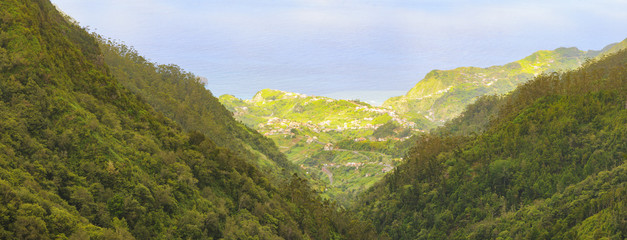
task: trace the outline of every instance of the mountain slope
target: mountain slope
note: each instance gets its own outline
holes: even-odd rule
[[[252,99],[248,100],[241,100],[229,95],[222,95],[219,100],[243,122],[249,126],[256,127],[261,124],[270,125],[269,120],[277,118],[280,119],[286,119],[301,125],[309,123],[312,129],[316,127],[319,131],[332,130],[342,130],[373,129],[391,120],[408,127],[419,128],[416,124],[405,119],[398,117],[396,113],[392,111],[375,107],[359,101],[345,100],[340,100],[324,97],[314,96],[268,89],[264,89],[256,93]]]
[[[148,104],[125,88],[111,75],[94,38],[82,29],[66,19],[47,0],[6,0],[0,2],[0,239],[220,239],[249,239],[255,237],[266,239],[372,239],[377,237],[367,225],[351,219],[350,214],[336,211],[337,207],[320,199],[301,178],[295,176],[275,185],[253,165],[227,149],[218,146],[200,132],[184,133],[176,123],[153,109]]]
[[[250,100],[242,100],[230,95],[221,95],[220,100],[227,108],[234,113],[234,117],[274,140],[291,162],[298,164],[312,181],[316,183],[315,187],[334,200],[347,205],[351,202],[355,195],[366,189],[379,180],[400,161],[402,154],[399,150],[407,145],[403,141],[409,137],[419,126],[412,122],[400,117],[394,112],[387,109],[378,108],[359,101],[333,99],[325,97],[313,96],[276,90],[265,89],[260,91]]]
[[[627,39],[621,43],[611,45],[600,51],[582,51],[575,48],[559,48],[552,51],[545,50],[536,52],[526,58],[504,65],[485,68],[469,67],[463,67],[450,70],[434,70],[427,74],[424,79],[418,82],[406,95],[390,98],[382,106],[393,109],[403,116],[411,118],[421,116],[425,117],[436,124],[441,125],[445,122],[459,115],[463,110],[465,106],[475,101],[478,96],[489,94],[503,94],[513,90],[516,86],[529,80],[540,73],[560,71],[573,69],[579,66],[588,59],[601,54],[612,53],[622,48],[627,43]]]
[[[444,132],[423,135],[410,151],[405,162],[361,198],[360,210],[364,217],[371,219],[379,230],[387,232],[393,239],[483,239],[502,238],[553,239],[612,238],[621,239],[626,237],[624,216],[626,211],[624,192],[626,178],[624,169],[627,158],[627,51],[620,51],[597,61],[593,61],[574,71],[541,75],[502,98],[485,99],[474,104],[467,119],[475,122],[454,121],[447,129],[457,129],[461,126],[474,126],[480,130],[478,135],[448,134]],[[477,121],[473,114],[493,116],[488,122]]]
[[[264,137],[257,132],[234,120],[231,112],[225,109],[209,90],[206,90],[202,79],[184,71],[175,65],[157,65],[148,61],[133,49],[126,46],[97,36],[104,55],[104,62],[108,65],[112,75],[123,85],[146,100],[153,107],[178,123],[187,131],[197,131],[204,134],[219,146],[234,150],[242,157],[257,165],[265,171],[278,175],[282,174],[282,169],[293,171],[296,167],[288,161],[284,155],[280,153],[272,140]]]
[[[566,188],[563,192],[546,199],[537,201],[533,204],[524,207],[515,213],[509,213],[497,219],[483,221],[476,224],[467,232],[459,234],[476,238],[518,238],[537,239],[541,238],[562,239],[599,239],[605,237],[609,239],[623,239],[627,230],[627,163],[623,164],[608,171],[602,171]]]

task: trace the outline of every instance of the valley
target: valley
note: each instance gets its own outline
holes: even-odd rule
[[[236,119],[274,141],[291,162],[297,164],[315,184],[322,195],[345,204],[352,198],[371,186],[399,164],[411,145],[410,136],[429,131],[460,115],[465,108],[481,96],[494,94],[503,95],[537,76],[558,71],[565,71],[579,67],[586,60],[620,50],[627,44],[627,40],[620,43],[611,44],[599,51],[581,51],[575,48],[561,48],[551,51],[539,51],[521,60],[500,66],[495,66],[486,68],[464,67],[451,70],[433,70],[404,96],[389,98],[380,108],[357,100],[346,100],[267,89],[257,92],[252,99],[245,100],[229,95],[223,95],[219,97],[220,102],[231,112]],[[377,147],[363,147],[370,144]]]
[[[390,98],[381,108],[358,100],[337,99],[269,89],[260,90],[250,99],[239,99],[231,95],[214,96],[206,79],[175,65],[153,63],[132,47],[90,31],[47,0],[0,0],[0,239],[246,239],[295,240],[510,239],[627,239],[627,39],[598,51],[581,51],[573,47],[539,51],[517,62],[485,68],[463,67],[450,70],[433,70],[404,96]]]
[[[266,89],[259,91],[251,100],[242,100],[229,95],[220,96],[219,100],[228,109],[233,112],[234,117],[246,125],[258,131],[263,135],[275,141],[279,148],[291,162],[299,166],[312,181],[322,195],[345,204],[352,198],[378,181],[401,161],[404,143],[413,133],[422,131],[415,122],[411,122],[399,116],[392,110],[377,107],[355,100],[340,100],[317,96],[312,96],[275,90]],[[384,125],[390,128],[384,133],[375,133]]]

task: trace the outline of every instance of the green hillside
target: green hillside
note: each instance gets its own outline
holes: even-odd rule
[[[386,232],[394,239],[624,239],[627,235],[627,197],[626,191],[627,181],[627,51],[620,51],[598,61],[593,61],[574,71],[540,75],[504,97],[485,97],[470,106],[461,117],[435,133],[421,135],[403,163],[362,196],[360,203],[356,208],[364,218],[372,220],[378,230]],[[467,136],[463,128],[472,128]]]
[[[394,110],[402,116],[409,118],[425,117],[436,125],[441,125],[457,116],[464,110],[465,106],[473,102],[480,96],[488,94],[503,94],[512,90],[520,84],[524,83],[543,72],[556,72],[574,69],[589,59],[603,53],[611,53],[623,48],[627,44],[627,40],[620,43],[611,45],[600,51],[582,51],[575,48],[559,48],[552,51],[544,50],[536,52],[526,58],[500,66],[494,66],[486,68],[468,67],[462,67],[451,70],[434,70],[429,73],[403,96],[394,97],[385,101],[383,106]]]
[[[416,124],[400,117],[393,111],[386,109],[374,107],[366,103],[355,100],[340,100],[324,97],[307,95],[276,90],[265,89],[260,91],[250,100],[242,100],[229,95],[220,96],[220,101],[227,109],[231,110],[238,119],[247,125],[261,129],[271,129],[272,121],[289,120],[288,124],[296,124],[303,128],[316,129],[320,131],[342,130],[373,129],[391,120],[407,127],[420,128]]]
[[[235,118],[274,140],[290,161],[300,166],[310,179],[316,183],[316,188],[327,196],[342,203],[347,204],[358,194],[379,180],[400,161],[404,151],[409,144],[403,142],[413,133],[424,127],[398,116],[395,112],[388,109],[378,108],[356,100],[338,100],[325,97],[313,96],[276,90],[265,89],[260,91],[250,100],[242,100],[230,95],[224,95],[219,98],[221,103],[232,112]]]
[[[377,239],[373,229],[327,201],[322,201],[303,179],[295,175],[276,184],[270,181],[270,177],[243,158],[247,154],[221,147],[205,134],[203,129],[186,133],[180,125],[154,109],[143,98],[124,87],[111,73],[116,70],[108,67],[96,39],[61,15],[48,0],[2,0],[0,4],[0,239],[281,239]],[[217,116],[223,116],[219,108],[207,108]],[[188,80],[179,84],[191,84]],[[217,126],[225,122],[215,121]],[[191,124],[184,128],[192,129]]]
[[[124,86],[138,95],[158,111],[179,124],[187,131],[197,131],[205,135],[218,146],[227,148],[238,153],[241,157],[256,165],[266,172],[270,172],[274,175],[281,175],[284,169],[290,170],[285,173],[293,172],[295,168],[278,149],[272,140],[264,137],[257,132],[234,120],[231,113],[206,89],[202,79],[181,69],[175,65],[158,65],[148,61],[133,49],[122,44],[96,36],[102,50],[105,62],[109,67],[111,74]]]

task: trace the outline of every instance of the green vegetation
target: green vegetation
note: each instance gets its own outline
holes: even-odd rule
[[[196,99],[211,100],[209,92],[201,93],[194,77],[171,66],[156,66],[158,74],[152,72],[150,64],[144,62],[145,68],[125,73],[140,73],[163,78],[150,84],[183,84],[170,92],[159,88],[125,88],[112,74],[125,74],[120,66],[109,68],[99,47],[99,42],[91,35],[64,17],[46,0],[7,0],[0,3],[0,238],[5,239],[332,239],[378,239],[372,228],[327,201],[322,201],[305,180],[295,175],[276,183],[251,163],[257,159],[243,160],[250,153],[260,152],[279,165],[280,159],[272,156],[272,145],[251,143],[251,139],[264,140],[253,133],[238,136],[237,131],[249,131],[227,119],[220,106],[193,106],[181,100],[178,94],[190,94]],[[186,111],[203,110],[198,118],[184,111],[176,122],[165,116],[182,112],[168,112],[179,107]],[[160,91],[164,104],[148,98],[148,91]],[[201,127],[206,116],[216,116],[215,126]],[[133,81],[139,86],[147,79],[142,76],[121,79]],[[138,56],[126,52],[117,60]],[[249,147],[254,150],[226,149],[234,146]],[[163,112],[158,113],[148,102]],[[229,139],[220,143],[220,137]],[[194,131],[184,132],[183,128]]]
[[[432,122],[432,126],[442,125],[447,121],[456,117],[464,110],[465,106],[475,101],[480,96],[490,94],[504,94],[514,89],[519,85],[528,81],[539,74],[544,73],[556,72],[574,69],[590,58],[615,52],[627,46],[627,39],[621,43],[609,45],[601,51],[581,51],[576,48],[559,48],[552,51],[543,50],[534,53],[526,58],[500,66],[494,66],[486,68],[462,67],[451,70],[434,70],[427,74],[424,79],[418,82],[406,95],[390,98],[382,105],[394,110],[400,115],[409,119],[423,117]]]
[[[278,151],[274,142],[233,119],[232,115],[205,87],[202,79],[190,73],[184,71],[175,65],[159,65],[149,62],[133,49],[119,43],[96,36],[100,44],[104,57],[104,61],[109,67],[111,74],[123,85],[138,95],[147,102],[155,109],[179,124],[187,131],[198,131],[206,136],[217,145],[235,151],[243,158],[256,165],[266,172],[271,172],[275,176],[285,174],[281,169],[288,169],[287,173],[294,172],[295,166],[288,161],[285,156]]]
[[[364,194],[355,208],[366,219],[372,220],[379,231],[384,231],[393,239],[622,239],[627,238],[627,197],[627,74],[627,51],[623,50],[597,61],[590,61],[575,71],[540,75],[503,97],[484,97],[467,108],[463,115],[436,132],[418,136],[418,141],[408,154],[405,162]]]
[[[421,126],[400,117],[393,111],[377,107],[355,100],[338,100],[324,97],[312,96],[275,90],[264,89],[260,91],[250,100],[241,100],[229,95],[220,96],[220,101],[233,113],[235,118],[274,140],[291,162],[300,166],[318,190],[323,192],[323,196],[347,205],[359,193],[381,179],[385,173],[394,167],[408,148],[409,144],[402,143]],[[371,147],[362,147],[367,144]]]
[[[543,72],[552,72],[574,68],[581,65],[586,59],[615,52],[624,47],[627,41],[610,45],[600,51],[581,51],[575,48],[561,48],[551,51],[539,51],[521,60],[501,66],[495,66],[487,68],[464,67],[446,71],[435,70],[430,73],[404,96],[392,98],[384,104],[385,108],[379,108],[357,101],[339,100],[266,89],[259,92],[250,100],[241,100],[229,95],[220,96],[220,101],[231,111],[237,119],[274,140],[291,161],[306,169],[316,186],[334,199],[344,203],[343,199],[351,199],[353,195],[346,195],[346,190],[362,188],[351,184],[363,183],[365,178],[378,181],[384,174],[364,174],[358,172],[348,175],[341,171],[335,172],[335,168],[326,168],[326,173],[322,171],[322,162],[331,163],[340,161],[348,156],[343,152],[336,160],[326,161],[317,157],[327,143],[332,143],[331,151],[361,149],[348,157],[359,163],[375,163],[365,154],[384,154],[384,163],[379,170],[383,171],[388,166],[394,166],[407,150],[407,144],[401,143],[418,130],[430,129],[449,120],[446,127],[435,130],[441,134],[462,134],[479,133],[485,128],[502,101],[499,96],[488,96],[488,94],[503,94]],[[449,121],[454,117],[459,116],[467,105],[476,101],[481,103],[470,107],[462,117]],[[382,145],[370,143],[383,142],[386,146],[373,148],[367,147],[357,142],[366,142],[365,145]],[[335,183],[331,183],[329,175],[333,176]],[[354,140],[356,144],[346,144]],[[368,181],[366,185],[370,186],[372,182]]]
[[[627,50],[620,50],[623,42],[589,54],[603,54],[602,58],[588,61],[572,72],[540,74],[507,95],[481,97],[466,108],[460,116],[428,134],[411,131],[420,127],[388,110],[374,107],[358,101],[335,100],[270,90],[261,91],[253,100],[240,100],[228,95],[220,98],[227,106],[223,108],[203,85],[201,79],[174,66],[149,63],[134,50],[90,34],[57,11],[48,0],[0,0],[0,239],[388,239],[602,239],[627,239]],[[553,52],[541,52],[507,68],[530,70],[526,65],[544,61],[556,53],[572,63],[582,54],[574,49],[559,49]],[[323,198],[332,197],[347,204],[360,194],[353,213]],[[476,85],[461,84],[448,90],[464,95]],[[284,148],[285,157],[271,141],[252,129],[260,129]],[[233,120],[228,109],[251,128]],[[288,159],[299,165],[307,177],[299,176],[300,171]],[[444,76],[452,72],[432,72],[433,77]],[[318,179],[311,186],[307,179]],[[439,102],[452,102],[448,97]]]
[[[284,125],[282,129],[292,124],[292,128],[307,128],[319,131],[368,129],[372,130],[392,119],[401,125],[409,127],[415,124],[397,116],[395,112],[385,109],[374,107],[366,103],[350,100],[338,100],[325,97],[313,96],[276,90],[265,89],[260,91],[250,100],[241,100],[229,95],[220,96],[220,101],[228,109],[233,112],[235,117],[250,127],[259,128],[263,133],[265,130],[280,129],[281,126],[273,127],[273,125]]]

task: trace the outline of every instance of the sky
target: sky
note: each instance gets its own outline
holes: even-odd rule
[[[502,1],[472,0],[420,0],[416,1],[388,0],[227,0],[51,0],[63,11],[91,30],[134,47],[143,56],[159,64],[175,64],[190,72],[208,79],[207,87],[216,96],[231,94],[247,100],[260,90],[268,88],[307,94],[361,100],[379,104],[388,97],[404,94],[433,69],[451,69],[464,66],[486,67],[505,64],[525,57],[538,50],[550,50],[560,47],[577,47],[583,50],[599,50],[608,44],[621,41],[627,37],[627,0],[599,0],[591,1],[569,0],[554,1],[548,0]]]

